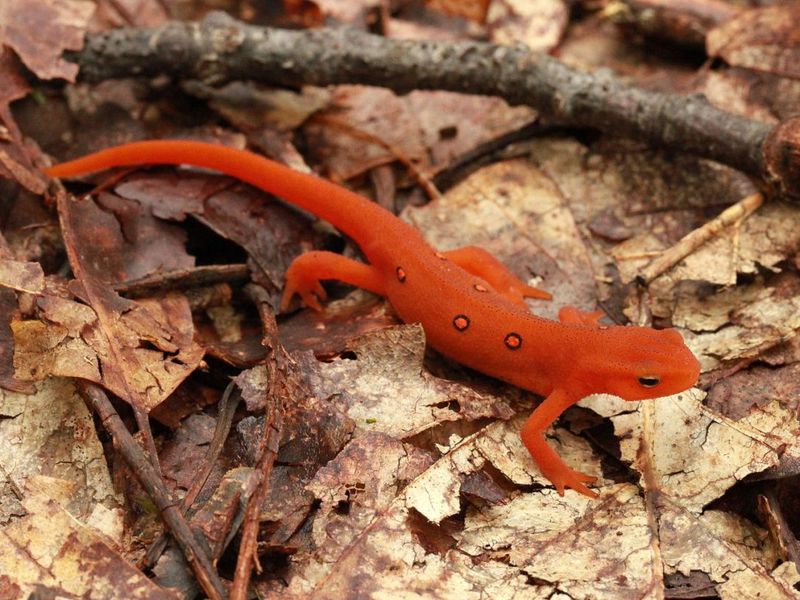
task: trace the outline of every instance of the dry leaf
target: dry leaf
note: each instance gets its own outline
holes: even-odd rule
[[[611,413],[623,460],[632,463],[636,471],[641,474],[641,484],[646,490],[654,486],[684,510],[698,513],[710,502],[720,497],[731,487],[748,474],[763,470],[778,463],[778,440],[744,422],[735,422],[710,412],[700,402],[701,392],[693,390],[667,398],[639,403],[638,410],[631,410],[631,404],[607,397],[589,404],[602,415]]]
[[[30,70],[42,79],[62,78],[74,83],[78,70],[78,66],[62,58],[62,51],[67,50],[79,50],[83,45],[83,38],[90,18],[95,9],[94,3],[83,0],[4,0],[0,5],[0,43],[11,47]]]
[[[324,173],[335,181],[346,181],[377,166],[388,164],[400,158],[424,167],[427,156],[416,118],[408,104],[389,90],[362,86],[337,86],[332,93],[331,104],[327,110],[319,112],[304,128],[311,148],[326,149],[320,157],[325,166]]]
[[[43,292],[44,288],[44,274],[41,265],[38,263],[6,260],[0,260],[0,286],[16,290],[33,294],[39,294]]]
[[[480,170],[452,189],[443,197],[422,208],[408,208],[402,216],[421,230],[428,241],[439,250],[448,250],[468,245],[477,245],[487,250],[524,281],[528,281],[552,293],[555,299],[552,303],[537,301],[530,304],[536,313],[554,319],[561,304],[571,304],[586,309],[595,309],[595,287],[587,254],[572,216],[565,206],[559,190],[543,172],[525,160],[514,160],[496,164]]]
[[[769,72],[789,77],[800,78],[798,63],[800,56],[796,26],[800,11],[796,4],[789,3],[743,11],[736,16],[713,29],[707,35],[706,45],[709,56],[721,57],[731,65]]]
[[[146,410],[150,410],[164,400],[199,365],[203,354],[202,349],[193,342],[191,314],[183,296],[135,302],[116,296],[115,315],[111,321],[111,338],[105,333],[96,313],[84,304],[52,296],[45,296],[38,301],[45,320],[12,321],[15,344],[14,364],[16,377],[22,380],[40,380],[52,376],[68,376],[84,378],[105,386],[118,396],[140,404]],[[108,339],[134,360],[120,363]]]
[[[0,396],[0,457],[4,475],[19,488],[24,488],[27,480],[36,475],[46,475],[75,483],[64,506],[75,517],[85,522],[90,520],[100,504],[108,511],[119,504],[108,472],[103,449],[97,438],[91,415],[70,381],[62,378],[51,378],[36,385],[32,395],[3,391]],[[122,528],[121,515],[118,511],[115,524],[110,523],[104,531],[118,541]],[[7,506],[14,500],[8,494],[0,504]]]
[[[507,402],[488,393],[483,393],[464,385],[431,376],[423,369],[422,362],[425,346],[424,333],[419,325],[388,328],[365,335],[351,343],[344,357],[325,363],[319,362],[307,353],[298,358],[303,373],[318,398],[337,396],[340,408],[357,424],[358,429],[383,432],[401,439],[418,434],[445,421],[464,419],[472,420],[484,417],[509,418],[513,413]]]
[[[146,599],[150,600],[174,598],[171,593],[158,587],[121,555],[97,532],[82,524],[64,508],[74,487],[74,483],[59,479],[37,476],[29,481],[21,501],[26,513],[12,520],[0,530],[0,573],[4,574],[0,580],[7,598],[25,598],[42,593],[43,588],[58,596],[65,597]]]
[[[492,32],[492,39],[494,43],[509,45],[517,43],[525,44],[533,51],[548,52],[557,46],[566,29],[569,19],[569,9],[566,3],[561,0],[506,0],[502,2],[495,2],[490,5],[488,15],[487,24]]]
[[[697,516],[669,506],[661,514],[660,526],[662,554],[667,572],[676,571],[686,574],[692,571],[700,571],[708,574],[711,580],[719,584],[715,588],[723,600],[758,598],[793,599],[800,598],[800,593],[784,580],[771,576],[770,567],[765,567],[762,562],[765,552],[758,547],[751,549],[756,544],[771,545],[763,532],[756,532],[752,524],[731,516],[722,517],[729,522],[726,528],[721,528],[715,512]],[[774,549],[767,549],[767,556],[774,553]]]

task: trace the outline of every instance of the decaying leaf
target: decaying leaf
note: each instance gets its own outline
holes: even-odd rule
[[[704,370],[708,371],[730,362],[745,359],[752,359],[796,335],[800,328],[800,299],[795,295],[781,293],[780,285],[772,288],[762,288],[757,290],[751,300],[738,305],[731,305],[729,301],[743,294],[723,294],[699,304],[710,307],[712,311],[727,310],[730,321],[714,330],[688,340],[689,345],[701,361]],[[694,318],[683,311],[684,319],[691,328]],[[701,322],[706,323],[708,319],[698,312]],[[726,303],[719,308],[713,306],[718,302]]]
[[[44,288],[44,275],[40,263],[24,262],[9,260],[0,260],[0,286],[5,287],[19,291],[34,294],[38,294],[42,292]]]
[[[38,475],[27,483],[21,502],[25,513],[0,529],[0,571],[3,575],[0,581],[9,598],[26,597],[44,592],[64,597],[159,599],[175,598],[171,593],[158,587],[113,548],[109,541],[92,529],[82,524],[65,508],[76,485],[72,482]]]
[[[512,411],[508,404],[503,400],[461,384],[434,377],[427,373],[422,366],[425,344],[423,331],[418,325],[395,327],[368,334],[350,344],[349,350],[354,356],[346,356],[329,363],[320,363],[308,354],[298,359],[305,376],[318,398],[338,397],[337,403],[356,423],[360,429],[378,431],[402,438],[413,436],[444,421],[466,418],[472,420],[482,417],[510,418]]]
[[[547,52],[553,49],[561,39],[568,23],[569,10],[567,4],[561,0],[512,0],[502,3],[491,3],[488,13],[488,23],[492,30],[492,39],[495,43],[504,44],[522,43],[536,51]]]
[[[109,283],[125,279],[128,273],[138,274],[151,268],[152,260],[147,253],[127,253],[127,240],[137,240],[140,246],[147,244],[147,227],[131,227],[145,222],[117,209],[118,222],[89,199],[69,201],[64,194],[59,194],[59,204],[66,246],[78,283],[72,290],[84,303],[52,295],[45,296],[37,303],[49,321],[21,321],[13,324],[17,342],[14,365],[21,379],[38,379],[54,374],[78,376],[103,384],[119,396],[147,411],[160,403],[201,362],[203,351],[194,341],[191,314],[186,298],[177,294],[158,300],[135,301],[124,299],[114,292]],[[124,237],[119,223],[125,223],[128,217],[128,235]]]
[[[80,377],[104,385],[120,397],[139,402],[148,410],[159,404],[191,373],[202,358],[202,349],[193,342],[191,315],[183,297],[141,301],[126,300],[116,296],[111,330],[114,344],[118,344],[135,360],[134,364],[119,361],[110,344],[108,330],[104,332],[95,312],[83,303],[54,296],[44,296],[37,302],[45,319],[14,321],[12,325],[15,341],[14,363],[16,376],[22,380],[39,380],[52,376]]]
[[[787,573],[786,568],[789,564],[779,567],[783,573],[777,577],[771,572],[775,563],[775,550],[765,533],[747,522],[734,516],[711,511],[702,515],[693,515],[669,505],[662,514],[659,529],[665,566],[667,571],[678,571],[685,574],[695,570],[705,572],[716,584],[715,588],[723,599],[755,598],[798,599],[800,594],[792,585],[798,579],[796,566]]]
[[[94,3],[84,0],[5,0],[0,6],[0,44],[11,47],[30,70],[42,79],[62,78],[74,82],[79,66],[64,59],[60,56],[64,50],[76,50],[82,47],[84,34],[90,18],[95,8]]]
[[[705,505],[724,494],[732,486],[748,474],[761,471],[777,463],[780,443],[770,432],[762,431],[744,421],[735,422],[710,412],[699,402],[703,395],[696,390],[653,401],[646,401],[639,404],[636,410],[631,410],[631,405],[610,397],[603,397],[588,403],[594,410],[606,415],[611,415],[623,460],[633,463],[636,472],[641,474],[641,484],[646,489],[654,487],[687,511],[700,512]]]
[[[433,246],[440,250],[448,250],[469,245],[477,245],[489,251],[524,281],[533,279],[535,284],[552,293],[555,299],[552,303],[537,301],[534,309],[537,314],[554,318],[561,303],[594,309],[595,288],[586,250],[581,241],[572,216],[564,205],[560,192],[551,179],[529,161],[514,160],[496,164],[475,173],[439,199],[422,208],[408,209],[403,217],[419,228]]]
[[[327,148],[325,159],[328,176],[339,181],[348,180],[374,167],[390,163],[399,158],[422,165],[426,156],[413,115],[408,104],[388,90],[358,86],[338,86],[332,94],[330,109],[318,113],[305,127],[306,133],[314,142],[313,146]]]
[[[740,227],[731,227],[695,251],[673,270],[669,276],[673,281],[690,280],[700,280],[721,285],[734,285],[738,274],[754,274],[761,268],[780,270],[778,264],[795,253],[800,246],[800,233],[791,225],[800,215],[800,207],[786,203],[774,202],[764,206],[744,221]],[[665,248],[651,233],[644,233],[616,247],[613,253],[624,282],[633,280],[642,267],[649,262],[648,256]]]
[[[84,403],[69,380],[53,377],[36,385],[34,393],[30,394],[2,391],[0,397],[0,460],[3,477],[19,488],[25,488],[27,480],[38,475],[52,477],[72,482],[69,497],[63,506],[76,518],[92,524],[95,518],[105,520],[104,514],[116,514],[116,523],[107,522],[101,527],[105,533],[117,541],[122,531],[121,513],[104,457],[103,450],[96,436],[92,419]],[[0,506],[9,507],[16,501],[6,485]]]
[[[709,32],[707,36],[706,46],[710,56],[719,56],[731,65],[769,72],[789,77],[800,78],[798,63],[800,52],[795,24],[800,14],[797,5],[789,3],[743,11]]]
[[[550,483],[542,476],[521,441],[519,430],[527,415],[520,415],[511,421],[494,423],[463,439],[453,438],[449,447],[439,449],[446,454],[410,484],[405,491],[407,506],[416,510],[431,522],[437,523],[458,513],[460,509],[460,496],[466,476],[482,470],[489,465],[497,469],[514,484],[526,486],[535,483],[546,486]],[[548,440],[569,466],[591,475],[601,477],[602,473],[596,456],[585,441],[561,430]]]

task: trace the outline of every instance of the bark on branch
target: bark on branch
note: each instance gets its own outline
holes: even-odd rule
[[[657,147],[689,153],[721,162],[764,180],[774,193],[800,198],[800,118],[774,126],[740,117],[712,107],[702,95],[686,96],[650,92],[621,83],[609,74],[586,74],[570,68],[550,56],[534,53],[522,46],[501,46],[483,43],[394,40],[353,30],[318,30],[294,31],[251,26],[214,12],[200,23],[173,22],[157,28],[125,28],[88,36],[84,49],[66,56],[78,64],[83,81],[98,81],[110,78],[164,74],[216,84],[245,79],[285,86],[355,83],[382,86],[401,94],[417,89],[434,89],[502,97],[512,105],[529,105],[561,124],[591,127],[615,135],[637,139]]]

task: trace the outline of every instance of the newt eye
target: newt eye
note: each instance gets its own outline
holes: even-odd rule
[[[638,377],[638,381],[641,386],[648,388],[652,388],[656,386],[660,383],[660,377],[653,375],[642,376]]]

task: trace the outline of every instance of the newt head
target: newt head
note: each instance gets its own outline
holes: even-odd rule
[[[578,361],[578,379],[595,393],[609,393],[627,400],[641,400],[672,395],[690,388],[697,382],[700,371],[700,364],[684,342],[682,337],[675,329],[657,330],[645,327],[619,326],[600,331],[596,352],[587,349]]]

